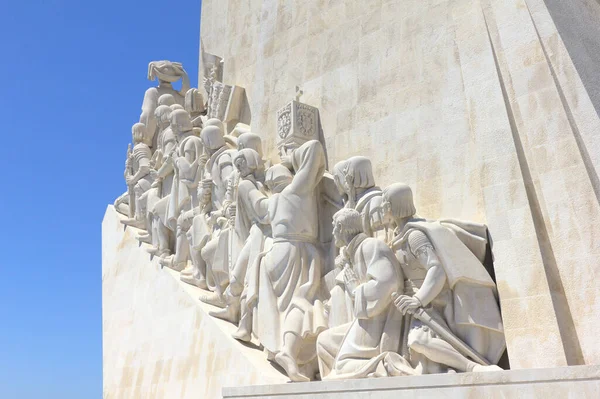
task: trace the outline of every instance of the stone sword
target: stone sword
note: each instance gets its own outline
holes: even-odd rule
[[[491,363],[448,329],[433,318],[423,308],[419,308],[413,312],[413,316],[433,330],[437,334],[463,355],[468,357],[482,365],[490,365]]]

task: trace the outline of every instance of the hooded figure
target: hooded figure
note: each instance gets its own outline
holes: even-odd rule
[[[318,246],[318,187],[325,171],[325,157],[322,144],[315,140],[307,142],[294,151],[291,157],[291,161],[295,174],[290,185],[268,199],[261,199],[261,206],[267,208],[273,236],[273,246],[262,258],[259,271],[259,290],[255,315],[257,322],[254,327],[254,331],[268,353],[275,356],[275,361],[285,369],[289,377],[294,381],[308,381],[314,374],[316,367],[316,356],[315,345],[316,337],[326,326],[326,321],[322,319],[322,304],[320,300],[320,283],[322,276],[322,253]]]
[[[369,236],[373,236],[375,232],[374,225],[369,217],[372,213],[371,201],[376,198],[381,196],[382,192],[380,188],[376,186],[372,170],[372,165],[370,160],[363,156],[356,156],[335,164],[333,172],[334,180],[339,192],[345,199],[345,207],[356,209],[362,216],[363,230]]]

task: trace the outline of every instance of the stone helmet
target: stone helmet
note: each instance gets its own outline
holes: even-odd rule
[[[171,112],[170,122],[172,129],[176,128],[177,130],[182,132],[191,131],[193,128],[190,116],[188,112],[182,109],[176,109]]]
[[[258,153],[261,158],[263,157],[262,145],[262,141],[260,136],[256,134],[250,132],[246,132],[241,134],[237,139],[238,150],[242,150],[247,148],[252,149]]]
[[[166,94],[162,94],[158,99],[158,106],[163,105],[165,105],[170,106],[175,104],[176,103],[175,99],[173,95],[168,93]]]
[[[201,138],[204,145],[207,149],[212,150],[216,150],[222,147],[226,144],[222,128],[219,126],[210,125],[204,127],[201,132]]]
[[[211,126],[215,126],[219,127],[222,132],[224,133],[225,130],[223,122],[217,118],[209,118],[204,124],[205,127]]]

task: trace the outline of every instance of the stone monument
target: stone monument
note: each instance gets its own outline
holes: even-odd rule
[[[242,2],[202,1],[200,88],[191,88],[183,65],[169,61],[150,62],[147,77],[159,83],[146,91],[125,160],[125,192],[107,209],[103,223],[103,331],[104,397],[122,398],[340,398],[413,396],[492,397],[596,397],[600,391],[600,286],[598,282],[600,237],[600,105],[590,70],[600,71],[589,50],[600,47],[595,28],[569,26],[555,14],[566,7],[550,0],[456,1],[377,0],[372,2],[306,0]],[[592,0],[577,0],[568,10],[577,17],[588,6],[591,18],[600,24],[600,6]],[[595,44],[584,47],[572,43],[577,32]],[[181,78],[181,91],[170,85]]]

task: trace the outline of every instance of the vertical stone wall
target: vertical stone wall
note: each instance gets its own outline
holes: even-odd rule
[[[573,0],[569,1],[555,0],[544,0],[561,37],[564,42],[598,114],[600,114],[600,39],[600,0]]]
[[[593,104],[546,7],[543,0],[203,0],[202,7],[201,37],[206,51],[225,58],[224,83],[246,87],[251,110],[253,130],[264,137],[274,160],[275,113],[294,96],[296,84],[304,90],[302,101],[319,108],[330,165],[358,153],[371,158],[380,187],[400,180],[413,186],[419,215],[432,218],[451,217],[487,222],[493,235],[496,271],[512,368],[600,363],[597,321],[600,317],[600,299],[595,278],[599,275],[600,219],[598,170],[600,166],[600,121]]]

